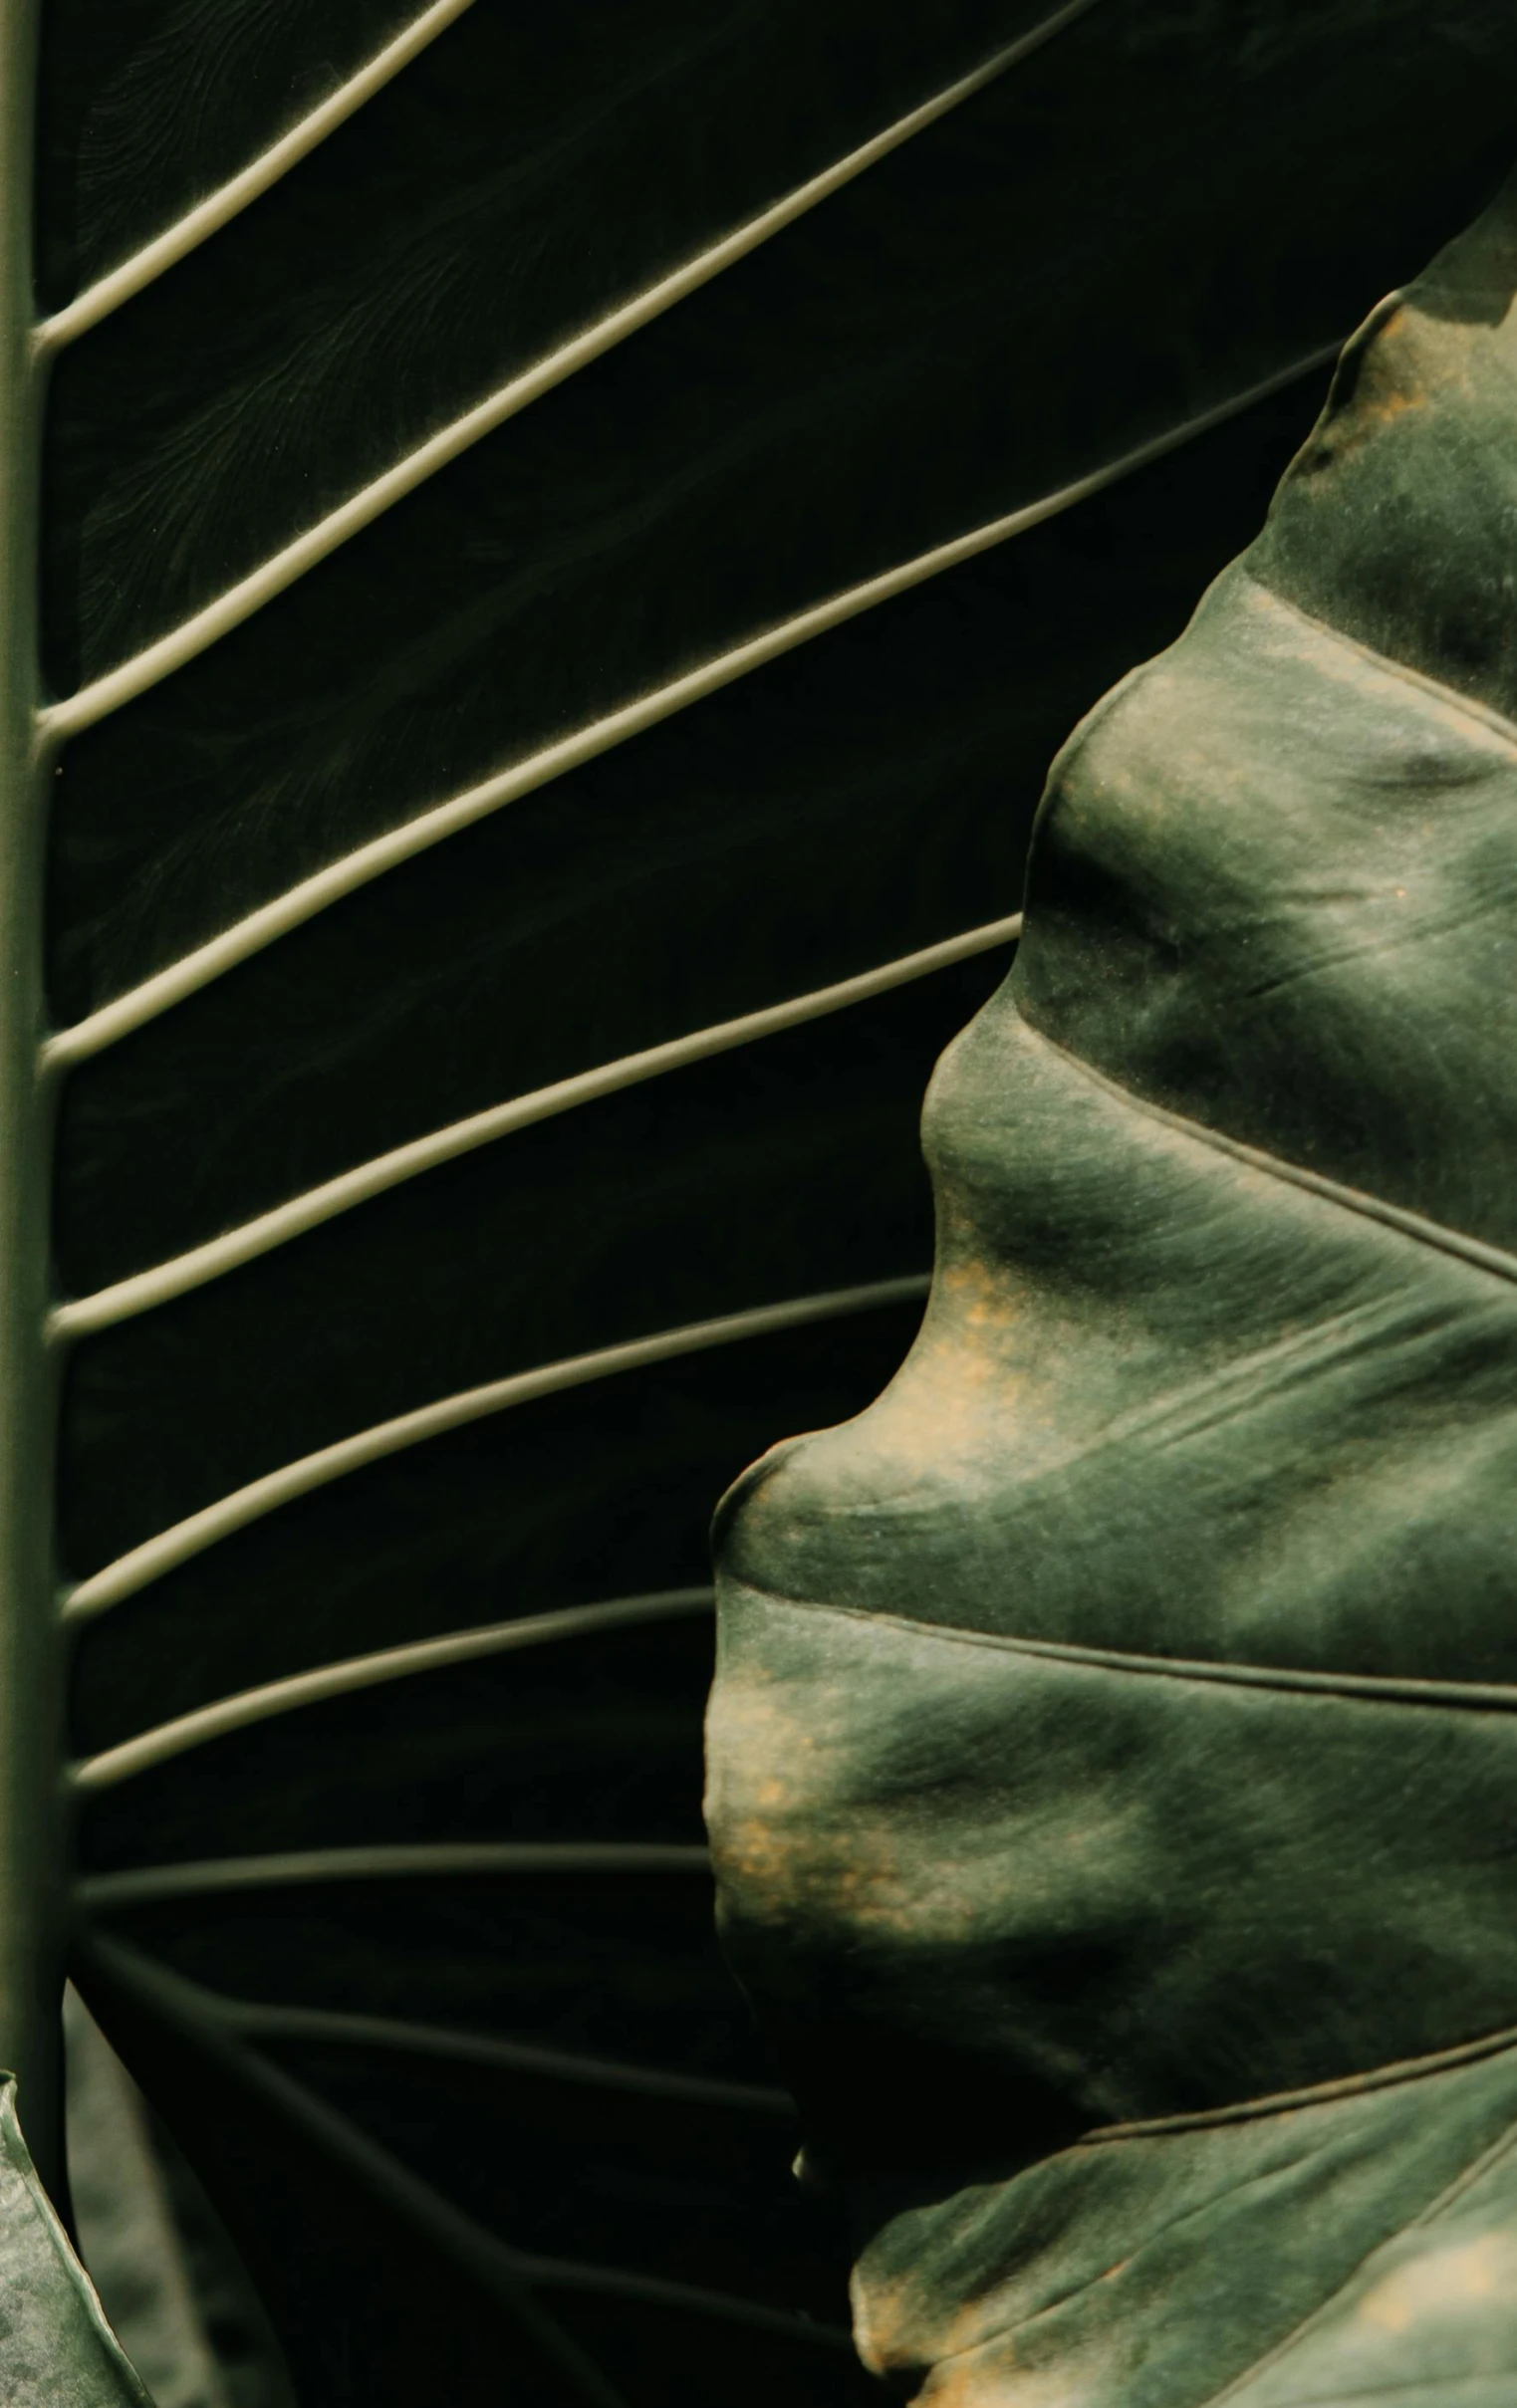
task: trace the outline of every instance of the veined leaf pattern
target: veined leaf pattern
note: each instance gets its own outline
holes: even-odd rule
[[[1082,0],[579,0],[550,11],[438,0],[9,0],[0,20],[5,138],[0,866],[0,1400],[11,1435],[0,1481],[0,2045],[38,2160],[55,2166],[50,2068],[61,1958],[225,2214],[311,2402],[513,2404],[836,2403],[872,2395],[849,2350],[840,2219],[791,2184],[792,2112],[715,1950],[699,1803],[712,1498],[778,1432],[855,1412],[898,1359],[920,1315],[931,1230],[914,1126],[929,1064],[1004,967],[1035,797],[1055,742],[1121,669],[1164,643],[1248,531],[1319,403],[1329,356],[1371,299],[1482,204],[1509,145],[1515,33],[1505,4]]]
[[[858,2193],[867,2235],[854,2286],[864,2357],[924,2401],[1096,2408],[1287,2408],[1517,2400],[1517,1973],[1511,1930],[1517,1645],[1510,1604],[1517,1344],[1511,979],[1517,882],[1517,649],[1509,560],[1517,518],[1517,181],[1470,231],[1369,319],[1255,545],[1213,585],[1181,639],[1097,706],[1056,761],[1031,844],[1025,929],[1014,972],[937,1068],[925,1120],[938,1200],[938,1265],[921,1334],[885,1396],[842,1429],[776,1449],[727,1500],[710,1805],[733,1956],[770,2016],[825,2172]]]

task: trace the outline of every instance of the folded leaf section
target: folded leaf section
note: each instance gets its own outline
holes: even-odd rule
[[[1258,1147],[1504,1248],[1517,1245],[1517,1209],[1509,1169],[1517,1134],[1517,1095],[1510,1075],[1517,1007],[1517,735],[1308,617],[1237,569],[1217,583],[1181,644],[1128,682],[1057,764],[1039,835],[1037,927],[1030,929],[1020,1008],[1042,1032],[1138,1094]]]
[[[938,1067],[924,1124],[938,1207],[938,1268],[920,1338],[884,1396],[851,1424],[777,1448],[739,1482],[719,1513],[721,1655],[709,1726],[709,1806],[727,1951],[778,2039],[818,2172],[847,2180],[871,2240],[855,2279],[858,2334],[876,2369],[923,2400],[1023,2408],[1295,2408],[1345,2399],[1517,2400],[1509,2282],[1517,2216],[1502,2140],[1517,2116],[1511,1870],[1517,1808],[1517,1665],[1512,1607],[1517,1323],[1511,949],[1517,938],[1517,744],[1508,689],[1510,582],[1500,564],[1517,337],[1508,331],[1513,194],[1359,338],[1255,552],[1216,584],[1181,642],[1099,705],[1057,762],[1035,834],[1019,966]]]
[[[940,1204],[936,1284],[916,1349],[879,1404],[842,1430],[775,1451],[747,1476],[724,1508],[728,1574],[775,1593],[1084,1648],[1392,1680],[1514,1682],[1517,1664],[1507,1600],[1517,1462],[1517,1284],[1212,1143],[1205,1131],[1138,1107],[1024,1024],[1012,984],[944,1057],[927,1118]]]
[[[712,1788],[729,1952],[770,2004],[770,2021],[825,2163],[1005,2159],[1097,2126],[1212,2111],[1433,2054],[1517,2028],[1517,1951],[1509,1911],[1517,1717],[1229,1684],[1037,1657],[1007,1642],[785,1601],[729,1585],[711,1744],[717,1768]],[[909,2075],[883,2122],[879,2084],[886,2050]],[[781,1953],[805,1972],[770,1977]]]
[[[1309,2403],[1393,2400],[1396,2408],[1507,2408],[1517,2361],[1511,2279],[1517,2244],[1517,2160],[1499,2137],[1517,2107],[1517,2057],[1510,2051],[1480,2064],[1353,2097],[1215,2127],[1074,2148],[1004,2186],[976,2185],[950,2202],[905,2211],[866,2249],[855,2287],[860,2339],[874,2369],[903,2384],[937,2363],[918,2398],[935,2405],[985,2399],[1022,2408],[1308,2408]],[[1325,2283],[1336,2287],[1326,2309],[1315,2306]],[[1278,2349],[1275,2332],[1302,2318]],[[1237,2369],[1263,2351],[1253,2374]]]

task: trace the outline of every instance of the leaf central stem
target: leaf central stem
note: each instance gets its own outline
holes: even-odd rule
[[[31,214],[38,0],[0,0],[0,2062],[17,2074],[20,2114],[43,2182],[59,2197],[62,2167],[60,2090],[63,1863],[61,1651],[53,1603],[51,1487],[57,1387],[43,1339],[50,1285],[49,1212],[52,1100],[37,1076],[37,1047],[45,1025],[43,909],[49,775],[38,759],[35,734],[39,694],[37,505],[42,379],[30,353],[33,304]]]

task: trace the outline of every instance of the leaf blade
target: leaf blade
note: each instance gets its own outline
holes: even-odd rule
[[[862,2205],[897,2184],[916,2204],[882,2216],[855,2277],[861,2348],[877,2373],[968,2401],[1076,2396],[1094,2408],[1325,2403],[1510,2384],[1513,2108],[1506,1857],[1515,1794],[1505,1584],[1517,1324],[1509,1290],[1509,1022],[1489,975],[1514,907],[1510,602],[1486,567],[1511,512],[1506,466],[1517,183],[1356,340],[1257,544],[1206,595],[1184,636],[1092,711],[1055,763],[1035,833],[1017,968],[940,1064],[926,1112],[938,1207],[938,1260],[923,1331],[899,1375],[864,1416],[762,1458],[721,1508],[709,1812],[728,1950],[767,2017],[823,2162]]]

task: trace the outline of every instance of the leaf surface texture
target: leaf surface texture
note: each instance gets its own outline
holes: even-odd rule
[[[1517,762],[1509,556],[1517,187],[1495,205],[1356,336],[1255,545],[1211,587],[1181,639],[1098,704],[1056,760],[1030,846],[1025,930],[1011,977],[939,1063],[925,1116],[938,1208],[938,1266],[920,1337],[885,1395],[848,1425],[772,1451],[725,1502],[711,1810],[728,1944],[775,2034],[823,2170],[855,2193],[867,2235],[854,2286],[865,2359],[924,2401],[1100,2408],[1301,2408],[1341,2401],[1516,2398],[1517,1969],[1509,1916],[1517,1695],[1509,1602],[1517,1282],[1509,1190],[1511,865]]]
[[[1117,674],[1164,645],[1252,528],[1321,401],[1329,354],[1383,291],[1484,203],[1508,148],[1517,33],[1496,1],[1281,4],[603,0],[525,11],[476,0],[178,261],[68,339],[70,309],[294,134],[420,19],[386,0],[47,0],[40,90],[39,314],[52,327],[42,480],[43,730],[52,768],[47,943],[58,1105],[53,1221],[62,1394],[58,1539],[71,1613],[80,1988],[217,2203],[268,2304],[300,2398],[333,2408],[512,2403],[835,2407],[873,2393],[850,2359],[842,2215],[790,2181],[799,2130],[713,1940],[700,1808],[712,1499],[776,1436],[857,1414],[912,1340],[932,1243],[915,1124],[932,1061],[1001,975],[1046,761]],[[1056,1023],[1084,991],[1073,923],[1029,1048],[1105,1177],[1228,1195],[1295,1280],[1318,1258],[1283,1225],[1334,1213],[1119,1104],[1072,1057],[1184,1116],[1193,1038],[1155,1027],[1148,1071]],[[1437,1069],[1382,1107],[1346,1055],[1332,1178],[1359,1181],[1374,1112],[1432,1115],[1396,1206],[1504,1247],[1495,1171],[1454,1209]],[[1313,1276],[1343,1322],[1334,1376],[1369,1379],[1355,1333],[1395,1320],[1400,1236],[1355,1224]],[[1505,763],[1475,624],[1458,686],[1470,878]],[[1265,569],[1211,613],[1266,614],[1284,652],[1347,607]],[[1507,1292],[1450,1254],[1430,1274],[1456,1343],[1480,1361]],[[306,1201],[407,1148],[421,1156],[320,1217]],[[122,1310],[123,1286],[207,1249],[206,1273]],[[1291,1153],[1238,1073],[1234,1136]],[[1102,1373],[1135,1413],[1156,1401],[1137,1358]],[[1148,1607],[1138,1550],[1129,1617],[1089,1643],[1128,1646]],[[706,1049],[703,1035],[794,1005],[786,1025]],[[1186,1406],[1198,1426],[1225,1413],[1221,1374]],[[1258,1014],[1290,1046],[1286,988]]]

